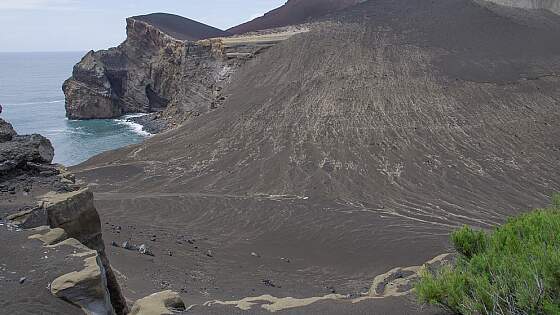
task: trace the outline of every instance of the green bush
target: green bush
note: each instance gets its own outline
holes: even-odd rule
[[[453,233],[451,239],[458,254],[456,261],[435,271],[424,270],[415,288],[420,302],[438,305],[460,314],[560,314],[560,195],[554,195],[551,208],[537,210],[512,219],[505,224],[488,233],[465,227]]]

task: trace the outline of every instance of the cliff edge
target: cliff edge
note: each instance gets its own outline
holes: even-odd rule
[[[290,27],[259,33],[253,33],[242,36],[226,37],[227,33],[190,20],[170,15],[155,14],[146,16],[127,18],[127,40],[118,47],[96,52],[90,51],[74,68],[72,77],[64,83],[63,88],[66,98],[66,114],[71,119],[88,119],[115,118],[127,113],[154,113],[142,119],[144,124],[153,133],[179,125],[188,118],[194,117],[218,108],[228,97],[221,92],[230,83],[232,74],[248,60],[274,45],[294,35],[307,31],[306,27]]]

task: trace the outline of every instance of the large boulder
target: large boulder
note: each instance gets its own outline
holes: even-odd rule
[[[17,135],[11,124],[0,118],[0,143],[2,142],[11,141],[13,137]]]
[[[75,238],[90,248],[100,251],[104,250],[101,234],[101,224],[99,216],[94,206],[93,199],[93,194],[87,188],[82,190],[66,193],[51,193],[47,194],[41,198],[42,207],[47,217],[48,223],[51,228],[61,228],[65,230],[69,237]]]
[[[107,280],[105,274],[105,270],[98,253],[94,250],[90,250],[74,239],[69,239],[54,246],[72,246],[81,249],[80,253],[74,254],[78,257],[83,257],[84,261],[84,269],[63,275],[53,281],[50,288],[52,294],[78,306],[87,314],[92,315],[110,315],[115,314],[107,287]]]
[[[8,141],[0,141],[0,172],[9,172],[18,168],[25,167],[28,163],[51,164],[54,157],[54,149],[50,141],[46,138],[38,134],[21,136],[11,133],[8,127],[4,127],[0,136]]]

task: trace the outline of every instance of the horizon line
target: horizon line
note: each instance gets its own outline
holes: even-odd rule
[[[19,51],[13,50],[15,51],[0,51],[0,54],[5,53],[3,54],[10,53],[69,53],[88,52],[92,50],[92,49],[84,49],[80,50],[39,50],[35,51],[30,50],[26,51],[26,50]]]

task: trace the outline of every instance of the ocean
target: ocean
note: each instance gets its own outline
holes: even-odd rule
[[[55,155],[54,162],[70,166],[80,163],[99,153],[139,142],[149,136],[140,125],[127,121],[127,116],[116,119],[81,121],[69,120],[65,117],[64,96],[61,88],[64,81],[71,76],[73,66],[81,59],[85,52],[54,52],[52,53],[0,53],[0,103],[3,107],[3,112],[0,116],[12,124],[19,134],[27,134],[38,133],[50,139],[55,149]]]

